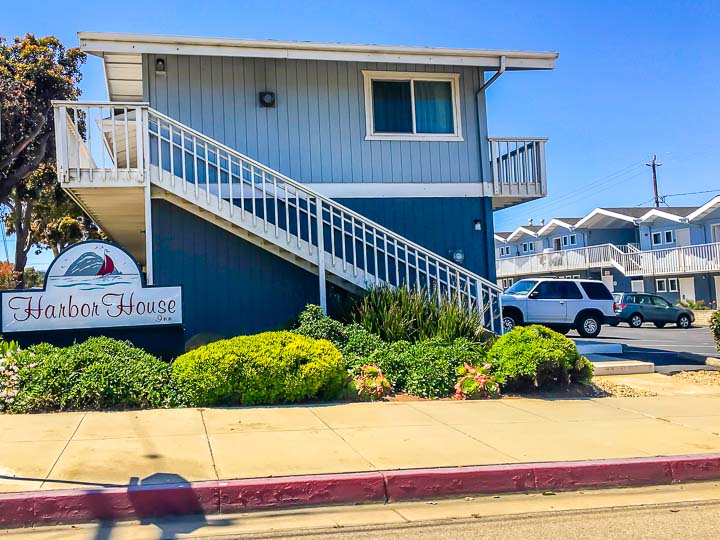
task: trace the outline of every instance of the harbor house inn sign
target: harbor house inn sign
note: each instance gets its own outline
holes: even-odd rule
[[[101,241],[89,241],[76,244],[63,251],[51,264],[46,275],[43,289],[2,291],[1,327],[3,333],[35,332],[39,331],[116,328],[182,324],[182,306],[181,287],[144,287],[141,273],[137,264],[129,254],[114,244]]]

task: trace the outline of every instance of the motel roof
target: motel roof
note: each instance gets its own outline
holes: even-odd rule
[[[507,71],[522,70],[554,70],[558,52],[546,52],[454,48],[328,43],[207,37],[172,36],[147,34],[80,32],[78,36],[83,51],[103,58],[109,97],[115,101],[127,100],[138,101],[142,99],[142,54],[193,55],[316,60],[464,66],[472,66],[493,70],[498,70],[503,62]]]

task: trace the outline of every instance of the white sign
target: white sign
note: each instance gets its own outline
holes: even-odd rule
[[[89,241],[74,245],[64,251],[56,258],[48,269],[43,290],[19,290],[3,291],[1,298],[1,332],[24,332],[31,331],[182,324],[182,308],[181,287],[144,287],[139,267],[129,254],[114,244],[100,241]]]

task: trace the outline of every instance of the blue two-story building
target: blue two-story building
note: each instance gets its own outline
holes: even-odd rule
[[[497,294],[493,234],[493,210],[546,196],[545,137],[492,138],[487,128],[486,91],[506,72],[554,69],[557,53],[315,43],[121,34],[80,33],[80,48],[102,59],[108,91],[108,102],[64,102],[55,104],[59,182],[115,242],[128,249],[141,264],[149,283],[183,285],[186,337],[206,332],[228,336],[281,326],[294,318],[307,302],[319,303],[330,310],[337,298],[379,284],[423,287],[466,303],[469,308],[483,310],[489,325],[497,324]],[[77,123],[84,119],[85,134]]]
[[[581,218],[554,218],[534,233],[536,241],[544,247],[540,253],[520,255],[516,241],[529,233],[526,226],[521,226],[511,233],[495,234],[498,283],[505,287],[520,278],[535,275],[585,277],[604,280],[612,291],[642,291],[658,293],[675,302],[681,299],[701,300],[707,305],[716,306],[720,292],[720,197],[715,197],[702,206],[654,208],[598,208]]]

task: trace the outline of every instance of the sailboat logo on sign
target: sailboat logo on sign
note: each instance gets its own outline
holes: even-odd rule
[[[182,324],[181,287],[144,287],[141,270],[131,255],[118,246],[108,242],[90,241],[73,245],[58,256],[47,271],[44,290],[10,291],[2,292],[2,332],[35,331],[39,330],[130,326],[175,325]]]

